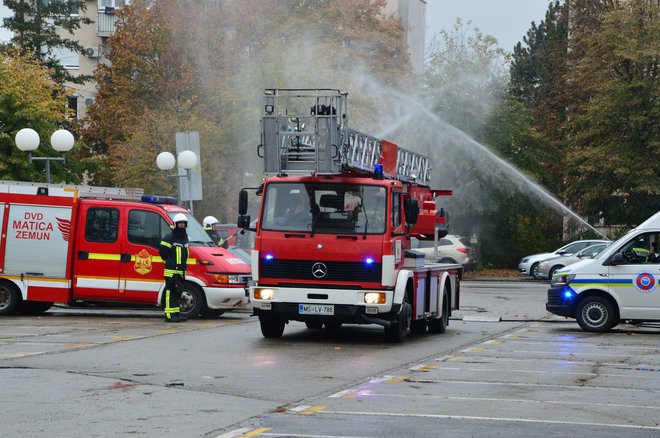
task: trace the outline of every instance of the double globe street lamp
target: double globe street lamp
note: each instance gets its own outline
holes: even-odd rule
[[[39,148],[40,140],[39,134],[34,129],[28,128],[24,128],[19,130],[15,137],[15,143],[19,150],[24,152],[28,152],[29,162],[36,160],[46,160],[46,183],[51,183],[50,161],[61,161],[65,162],[65,153],[72,149],[75,141],[73,134],[67,130],[63,129],[57,130],[51,136],[50,141],[52,148],[61,153],[61,157],[33,157],[32,152]]]
[[[186,171],[186,175],[171,175],[179,178],[186,177],[188,183],[189,205],[189,209],[192,215],[193,213],[192,184],[191,171],[197,164],[198,159],[196,154],[192,151],[186,150],[179,153],[176,160],[172,153],[168,152],[163,152],[158,155],[156,159],[157,166],[164,171],[168,171],[174,168],[177,161],[180,167]],[[181,194],[179,194],[179,195],[181,199]]]

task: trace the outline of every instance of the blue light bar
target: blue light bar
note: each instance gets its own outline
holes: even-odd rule
[[[383,169],[383,165],[381,164],[375,164],[374,169],[374,179],[384,179]]]
[[[141,195],[141,201],[143,202],[155,204],[164,204],[177,205],[177,198],[155,195]]]
[[[265,257],[265,259],[269,261],[273,259],[274,258],[273,255],[269,254],[268,253]]]
[[[369,265],[373,264],[374,260],[373,258],[369,257],[365,259],[365,263],[368,265]]]

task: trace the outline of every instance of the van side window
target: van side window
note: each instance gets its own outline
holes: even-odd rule
[[[119,210],[110,208],[90,208],[87,212],[85,231],[85,240],[89,242],[110,243],[116,242],[118,233],[119,217]]]
[[[169,231],[169,227],[163,217],[157,213],[150,211],[136,209],[129,212],[128,234],[128,239],[129,243],[146,245],[157,249],[163,236],[163,230]]]

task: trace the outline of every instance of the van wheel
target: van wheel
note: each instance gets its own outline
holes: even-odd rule
[[[198,316],[205,305],[204,295],[201,289],[197,285],[187,282],[183,283],[180,305],[180,313],[187,318],[194,318]]]
[[[210,319],[214,319],[219,317],[225,313],[225,309],[211,309],[205,306],[204,305],[204,309],[201,311],[201,315],[205,318]]]
[[[15,285],[7,282],[0,282],[0,315],[9,315],[15,312],[17,308],[22,299],[22,298],[18,289]]]
[[[267,338],[279,338],[282,336],[285,325],[284,321],[276,315],[264,314],[260,314],[259,318],[262,335]]]
[[[449,322],[449,310],[450,306],[449,299],[449,289],[447,285],[445,285],[442,298],[443,302],[442,307],[442,315],[438,318],[433,319],[429,321],[428,325],[430,333],[436,334],[440,334],[445,333],[447,327]]]
[[[608,331],[618,323],[618,317],[615,309],[611,302],[604,298],[596,296],[589,296],[580,301],[577,307],[576,320],[582,329],[589,332],[596,332],[600,333]]]
[[[21,308],[22,313],[29,315],[37,315],[42,314],[48,310],[53,306],[53,302],[33,301],[27,301],[22,303]]]

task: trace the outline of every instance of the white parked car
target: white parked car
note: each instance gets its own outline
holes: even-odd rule
[[[476,251],[469,244],[469,238],[457,235],[448,235],[438,240],[437,258],[434,252],[434,241],[421,241],[413,238],[412,249],[424,253],[426,260],[436,261],[440,263],[447,263],[462,264],[465,271],[470,271],[476,269],[477,263],[477,258]]]
[[[592,258],[600,253],[605,248],[610,244],[606,243],[598,243],[583,249],[572,255],[557,256],[547,259],[539,264],[537,270],[537,277],[543,279],[551,279],[556,271],[571,264],[588,258]]]
[[[609,240],[579,240],[581,241],[576,241],[563,246],[553,252],[536,254],[524,257],[520,262],[518,266],[519,273],[523,275],[528,275],[538,279],[536,271],[540,263],[545,260],[552,257],[566,255],[571,255],[587,247],[597,243],[609,243]]]

